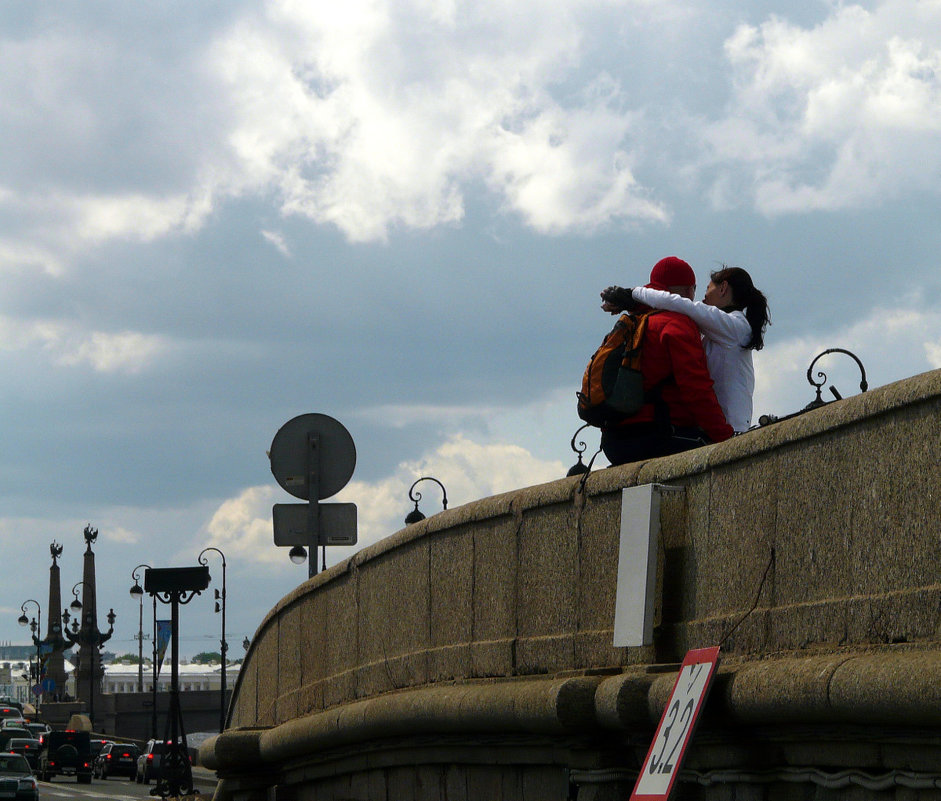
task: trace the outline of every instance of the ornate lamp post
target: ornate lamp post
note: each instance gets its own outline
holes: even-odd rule
[[[428,480],[438,484],[442,491],[443,497],[443,510],[447,510],[447,505],[448,501],[445,487],[438,479],[428,476],[424,476],[416,480],[409,489],[409,499],[414,502],[415,508],[406,516],[405,521],[407,526],[425,519],[425,515],[419,511],[418,504],[422,497],[421,493],[415,490],[416,485],[422,481]]]
[[[33,599],[29,599],[21,605],[21,615],[18,619],[19,625],[24,626],[29,625],[32,633],[32,639],[36,647],[36,668],[35,672],[36,684],[40,687],[40,691],[36,694],[37,700],[41,700],[42,696],[41,656],[40,648],[41,640],[37,633],[41,636],[41,607],[39,603]],[[37,613],[36,617],[31,620],[29,620],[26,614],[26,606],[31,603],[36,605]]]
[[[227,644],[225,631],[226,617],[226,559],[224,554],[220,549],[211,546],[203,549],[198,556],[197,560],[200,565],[208,567],[208,558],[204,555],[209,551],[213,551],[221,556],[222,564],[222,583],[221,594],[219,589],[215,589],[215,613],[221,612],[221,620],[222,626],[220,646],[221,654],[221,675],[219,731],[223,732],[225,727],[227,667]]]
[[[98,629],[95,613],[94,602],[83,605],[78,598],[78,587],[84,585],[86,594],[89,592],[94,599],[94,591],[86,581],[79,581],[72,588],[74,599],[70,606],[75,613],[82,612],[82,623],[80,627],[77,618],[73,623],[71,632],[66,628],[63,632],[71,643],[77,645],[87,653],[89,697],[88,701],[89,717],[94,725],[95,693],[100,666],[98,656],[98,652],[105,642],[111,638],[116,617],[113,608],[109,610],[107,617],[109,628],[107,632],[102,632]],[[68,623],[68,611],[63,612],[63,619]]]

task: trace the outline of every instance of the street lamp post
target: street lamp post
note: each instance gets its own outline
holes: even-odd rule
[[[171,688],[166,730],[166,751],[162,757],[158,782],[151,794],[165,797],[193,793],[192,767],[187,756],[186,736],[179,699],[179,605],[188,603],[209,584],[208,566],[195,567],[152,569],[146,570],[144,590],[162,602],[171,605]]]
[[[222,587],[221,592],[216,588],[215,593],[215,613],[221,612],[221,618],[222,626],[220,647],[221,651],[221,673],[219,731],[223,732],[225,727],[227,670],[227,646],[225,629],[226,621],[226,559],[224,554],[220,549],[210,546],[201,551],[197,559],[200,565],[208,567],[208,559],[205,555],[207,551],[214,551],[222,558]]]
[[[21,615],[18,619],[19,625],[24,626],[29,625],[32,633],[32,638],[36,648],[36,684],[41,690],[36,694],[37,701],[40,701],[42,696],[41,673],[41,654],[40,650],[41,636],[41,607],[39,603],[33,599],[28,599],[21,606]],[[35,604],[37,611],[37,616],[31,620],[28,619],[25,611],[26,607],[30,603]]]
[[[138,684],[137,689],[138,693],[143,693],[143,663],[142,659],[143,651],[143,628],[142,630],[143,589],[140,585],[137,571],[141,568],[150,568],[150,565],[144,563],[135,567],[132,571],[132,577],[135,583],[130,589],[130,595],[139,601],[139,629],[137,637],[139,645]]]
[[[132,598],[137,598],[140,604],[139,617],[139,631],[138,635],[139,649],[138,692],[143,692],[143,677],[142,654],[143,650],[142,609],[144,591],[140,584],[140,577],[136,572],[142,568],[153,569],[147,564],[140,564],[131,572],[135,583],[129,591]],[[156,630],[156,596],[153,601],[152,661],[151,738],[156,740],[157,734],[157,653]]]

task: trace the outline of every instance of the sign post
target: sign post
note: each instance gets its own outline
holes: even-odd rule
[[[355,468],[356,452],[352,437],[344,426],[333,418],[323,414],[312,413],[297,416],[283,425],[275,435],[269,453],[271,471],[281,487],[295,497],[306,500],[308,504],[276,504],[272,510],[275,545],[308,550],[310,578],[317,574],[316,548],[331,545],[355,545],[357,540],[356,504],[320,504],[321,500],[333,496],[349,482]]]
[[[693,735],[699,715],[708,695],[718,663],[719,646],[690,650],[686,655],[672,692],[659,723],[655,736],[642,767],[631,796],[631,801],[667,801],[685,756],[687,747]]]

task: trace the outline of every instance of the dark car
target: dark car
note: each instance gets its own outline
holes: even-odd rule
[[[94,762],[93,775],[102,779],[106,779],[111,775],[124,776],[134,779],[137,769],[136,764],[141,752],[140,748],[135,744],[117,743],[112,742],[104,745]]]
[[[41,747],[37,770],[38,778],[43,781],[48,781],[55,775],[74,775],[79,783],[90,783],[92,778],[92,765],[88,732],[65,730],[46,733],[41,739]]]
[[[89,739],[89,752],[93,761],[101,751],[105,745],[111,743],[112,741],[105,739]]]
[[[39,797],[38,786],[27,761],[22,755],[10,753],[0,753],[0,798],[18,801],[38,801]]]
[[[38,764],[38,758],[41,745],[39,739],[21,738],[12,738],[7,745],[8,752],[20,754],[25,757],[31,768],[35,770]]]
[[[30,732],[33,737],[40,739],[42,735],[52,730],[51,728],[47,723],[33,722],[27,722],[24,728]]]
[[[13,739],[20,738],[27,739],[32,738],[32,734],[25,728],[20,728],[9,727],[5,728],[0,728],[0,751],[9,752],[9,742]]]

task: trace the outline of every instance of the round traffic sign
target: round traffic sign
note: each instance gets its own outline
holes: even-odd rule
[[[335,494],[347,484],[354,471],[356,459],[355,444],[347,429],[335,419],[327,415],[309,412],[291,419],[280,428],[273,439],[269,453],[272,473],[281,487],[297,498],[308,500],[322,500]],[[316,498],[311,498],[311,477],[312,473],[320,486]]]

